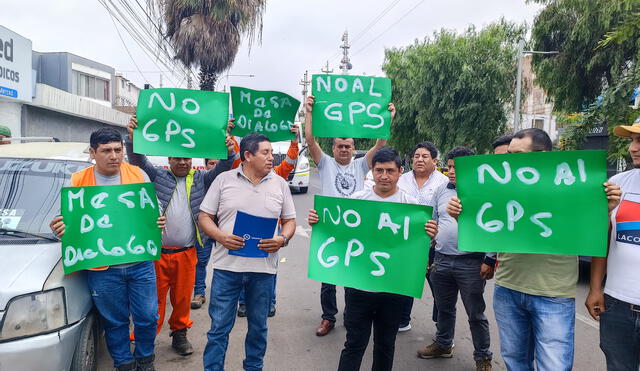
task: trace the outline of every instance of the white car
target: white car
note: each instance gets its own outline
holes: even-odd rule
[[[95,370],[97,366],[97,353],[100,328],[83,271],[65,276],[61,260],[61,245],[48,226],[50,222],[60,209],[60,189],[68,180],[73,172],[83,169],[91,164],[85,143],[26,143],[18,144],[0,145],[0,262],[0,353],[0,370],[38,371],[43,370]]]
[[[306,156],[307,147],[302,147],[299,151],[295,168],[289,175],[287,179],[290,189],[303,193],[307,193],[310,179],[310,168],[309,161]],[[287,140],[282,142],[272,142],[274,161],[274,166],[278,165],[285,160],[290,144]]]

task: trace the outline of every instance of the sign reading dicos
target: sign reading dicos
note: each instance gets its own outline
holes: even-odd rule
[[[84,269],[148,260],[158,260],[160,255],[159,249],[161,245],[160,230],[156,225],[159,212],[154,185],[150,183],[123,185],[83,187],[64,187],[61,192],[61,211],[66,227],[65,233],[62,238],[62,255],[65,274]]]
[[[606,252],[607,203],[603,185],[606,178],[605,155],[604,151],[563,151],[559,152],[545,152],[474,156],[456,158],[456,183],[459,197],[462,201],[463,211],[459,218],[459,249],[465,251],[536,253],[600,256]]]
[[[311,246],[309,256],[309,277],[322,282],[361,289],[395,293],[421,298],[428,257],[429,238],[423,226],[431,216],[432,209],[428,206],[315,196],[314,207],[319,216],[319,221],[312,229]]]
[[[389,138],[390,132],[391,117],[388,106],[391,101],[391,79],[366,76],[340,75],[328,75],[312,75],[312,91],[315,98],[315,103],[313,109],[313,135],[319,137]]]
[[[134,132],[134,148],[137,153],[179,157],[226,158],[225,134],[228,115],[228,93],[181,89],[147,89],[140,92],[137,111],[138,127]]]

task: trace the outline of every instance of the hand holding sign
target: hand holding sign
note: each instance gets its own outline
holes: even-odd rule
[[[459,250],[466,251],[529,253],[598,256],[606,256],[607,222],[606,204],[608,199],[610,208],[618,203],[620,194],[617,186],[606,183],[604,187],[607,197],[603,197],[603,180],[606,176],[606,153],[602,151],[563,151],[559,152],[542,152],[460,157],[456,159],[456,181],[460,200],[453,199],[449,202],[448,211],[454,218],[459,214]]]
[[[226,158],[225,132],[228,115],[228,93],[181,89],[145,89],[140,92],[137,110],[137,117],[141,124],[132,129],[135,134],[133,138],[135,152],[143,154],[179,157]]]
[[[395,113],[395,107],[389,105],[391,101],[391,80],[387,78],[382,78],[366,76],[338,75],[312,75],[312,90],[315,101],[313,110],[307,105],[307,112],[312,112],[313,122],[314,122],[313,135],[317,137],[344,137],[388,139],[390,135],[391,118]]]
[[[243,137],[252,132],[255,132],[266,135],[271,141],[282,141],[294,139],[290,131],[294,123],[295,119],[300,103],[300,101],[284,93],[272,91],[261,91],[244,88],[231,86],[231,92],[233,113],[236,120],[235,127],[232,131],[233,135]]]
[[[62,254],[65,273],[70,273],[79,270],[111,265],[158,259],[160,255],[161,239],[159,229],[164,228],[165,220],[163,216],[158,217],[159,211],[155,189],[152,183],[83,187],[64,187],[61,192],[61,217],[54,218],[51,224],[52,229],[62,238]]]
[[[310,210],[308,220],[313,227],[309,257],[309,278],[323,282],[366,290],[372,290],[421,297],[428,258],[429,236],[437,234],[437,225],[434,221],[424,222],[431,218],[432,208],[427,206],[396,203],[316,196],[314,204],[315,210]]]

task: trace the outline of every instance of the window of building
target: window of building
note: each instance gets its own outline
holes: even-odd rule
[[[544,130],[544,120],[542,119],[534,119],[533,122],[533,127],[536,128],[543,130]]]
[[[109,80],[102,79],[98,77],[82,73],[74,70],[73,72],[72,93],[81,96],[106,101],[110,101],[110,97]]]

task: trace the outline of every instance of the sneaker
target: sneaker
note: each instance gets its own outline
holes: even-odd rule
[[[412,327],[410,323],[408,323],[405,325],[401,324],[398,330],[398,332],[405,332],[411,330]]]
[[[453,354],[453,345],[447,349],[443,349],[436,344],[437,343],[432,343],[424,348],[417,351],[417,356],[424,359],[439,358],[452,358]]]
[[[486,359],[488,360],[477,360],[476,363],[476,371],[492,371],[492,363],[491,359]]]
[[[191,343],[187,339],[187,328],[171,332],[170,337],[172,337],[172,347],[179,355],[184,356],[189,355],[193,353],[193,349]]]
[[[206,299],[204,295],[199,294],[194,296],[191,302],[191,309],[198,309],[202,307],[202,306],[206,301]]]
[[[268,314],[268,317],[274,317],[276,313],[276,309],[275,306],[271,306]]]
[[[238,317],[245,317],[247,316],[246,305],[244,304],[239,304],[237,314]]]

